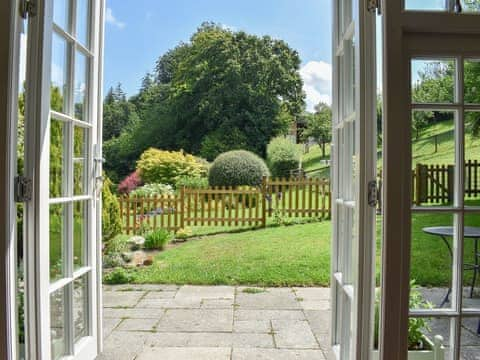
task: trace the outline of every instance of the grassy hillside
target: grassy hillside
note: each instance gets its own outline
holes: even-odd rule
[[[455,156],[454,131],[454,122],[453,121],[443,121],[430,126],[419,134],[418,138],[413,133],[412,162],[413,169],[417,163],[426,164],[450,165],[454,163]],[[329,177],[330,172],[329,167],[324,165],[321,161],[326,159],[321,157],[321,151],[318,145],[310,148],[309,152],[303,155],[302,160],[303,166],[306,172],[318,169],[308,175],[318,177]],[[480,160],[480,138],[474,138],[469,131],[467,123],[466,127],[465,146],[465,160]],[[378,167],[381,167],[382,162],[381,147],[378,150]],[[328,146],[327,159],[330,157],[330,149]]]

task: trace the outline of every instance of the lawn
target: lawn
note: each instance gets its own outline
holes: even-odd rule
[[[214,285],[221,284],[232,285],[245,284],[263,286],[328,286],[330,278],[330,265],[331,221],[317,223],[252,230],[239,233],[206,236],[169,249],[158,254],[152,266],[133,271],[134,283],[164,283]],[[412,225],[411,277],[420,286],[447,286],[451,281],[452,274],[448,250],[439,237],[426,234],[421,230],[425,227],[430,226],[450,225],[454,222],[451,214],[414,214]],[[380,278],[380,236],[381,217],[377,218],[377,284]],[[473,241],[467,239],[465,243],[465,262],[472,262],[473,252]],[[480,226],[480,215],[466,217],[466,225]],[[471,273],[465,273],[466,285],[471,279]]]
[[[141,283],[212,284],[249,284],[263,286],[298,286],[328,285],[330,277],[330,253],[331,221],[317,223],[283,227],[277,227],[234,234],[226,234],[207,237],[199,240],[191,240],[184,244],[160,253],[156,258],[153,266],[145,268],[135,272],[135,282]]]

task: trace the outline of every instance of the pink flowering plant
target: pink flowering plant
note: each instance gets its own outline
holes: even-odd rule
[[[139,171],[135,171],[129,175],[122,181],[120,183],[118,186],[118,192],[121,194],[128,194],[142,185],[142,180],[138,172]]]

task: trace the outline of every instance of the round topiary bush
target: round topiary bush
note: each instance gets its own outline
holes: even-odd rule
[[[243,150],[234,150],[219,155],[212,164],[209,171],[209,182],[210,186],[239,186],[243,185],[254,186],[261,185],[263,176],[270,176],[269,170],[263,159],[251,152]]]

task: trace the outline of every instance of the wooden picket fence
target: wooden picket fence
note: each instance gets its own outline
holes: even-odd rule
[[[280,179],[264,178],[261,187],[211,187],[204,189],[182,188],[174,195],[145,197],[123,196],[119,198],[120,210],[123,222],[123,229],[126,234],[137,233],[142,227],[147,226],[152,229],[163,228],[173,231],[186,227],[194,226],[263,227],[267,226],[267,219],[276,216],[295,218],[316,218],[325,219],[330,218],[331,201],[330,184],[329,179],[306,179],[300,178]]]
[[[431,165],[417,164],[415,168],[412,172],[412,180],[414,203],[417,205],[428,203],[437,204],[452,202],[454,195],[454,165],[437,164]],[[465,163],[465,170],[464,174],[465,186],[464,192],[466,198],[472,198],[480,196],[480,162],[477,160],[467,160]]]

